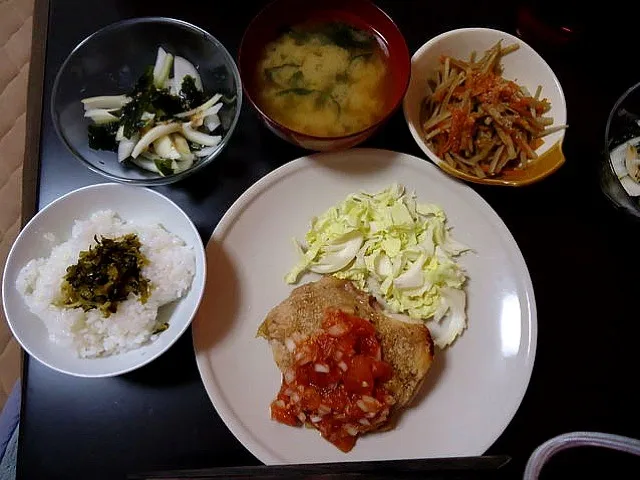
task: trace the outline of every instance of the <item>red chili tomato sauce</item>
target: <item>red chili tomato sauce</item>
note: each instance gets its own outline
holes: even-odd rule
[[[364,319],[336,310],[326,311],[321,333],[296,343],[291,339],[287,339],[287,346],[293,355],[294,363],[284,374],[281,389],[271,405],[271,415],[272,419],[291,426],[307,425],[318,429],[323,437],[345,452],[351,451],[359,435],[378,428],[387,421],[390,409],[395,400],[383,386],[392,376],[392,368],[390,364],[382,360],[381,347],[372,324]]]

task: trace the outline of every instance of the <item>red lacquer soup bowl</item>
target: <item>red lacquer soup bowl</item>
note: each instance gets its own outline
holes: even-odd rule
[[[251,22],[244,33],[239,50],[238,63],[242,82],[246,97],[268,128],[277,135],[294,144],[310,150],[319,151],[330,151],[350,148],[369,138],[397,109],[401,103],[409,84],[411,67],[411,59],[404,37],[396,25],[386,13],[369,1],[363,0],[327,0],[315,2],[300,0],[276,0],[264,8]],[[366,128],[343,136],[316,136],[295,131],[272,118],[260,102],[257,70],[266,45],[277,38],[287,27],[309,22],[341,22],[357,29],[366,31],[374,35],[379,41],[387,59],[388,80],[385,84],[385,94],[384,111],[378,115],[378,120]]]

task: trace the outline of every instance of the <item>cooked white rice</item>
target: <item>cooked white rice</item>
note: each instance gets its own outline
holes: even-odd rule
[[[93,357],[110,355],[134,349],[155,339],[159,334],[152,333],[158,327],[157,316],[160,307],[181,297],[189,290],[195,273],[195,258],[192,247],[157,224],[141,224],[122,221],[113,210],[95,212],[88,220],[76,220],[69,239],[53,248],[49,257],[31,260],[18,275],[16,286],[31,311],[43,321],[53,342],[72,349],[81,357]],[[135,232],[141,243],[141,253],[147,257],[149,263],[142,269],[142,273],[151,283],[151,293],[146,303],[142,304],[133,293],[126,300],[118,304],[117,312],[106,318],[96,309],[85,312],[80,308],[66,308],[53,305],[61,298],[61,286],[67,267],[77,263],[80,252],[95,244],[94,236],[113,238]]]

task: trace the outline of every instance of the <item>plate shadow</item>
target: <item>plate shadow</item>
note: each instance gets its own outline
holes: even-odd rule
[[[205,351],[214,347],[218,343],[223,340],[230,330],[237,315],[240,304],[240,288],[238,276],[232,260],[219,240],[212,238],[209,242],[206,249],[207,261],[207,279],[203,298],[194,322],[194,345],[197,349]]]

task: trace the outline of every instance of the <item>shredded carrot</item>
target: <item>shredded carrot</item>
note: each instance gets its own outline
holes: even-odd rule
[[[473,52],[468,62],[443,55],[439,58],[440,66],[429,86],[430,90],[423,104],[423,129],[427,143],[437,155],[465,172],[480,176],[494,176],[514,168],[522,168],[537,158],[535,150],[543,144],[542,136],[559,128],[550,126],[554,120],[542,116],[551,109],[550,101],[540,98],[541,88],[532,96],[515,82],[502,77],[501,59],[505,55],[518,49],[518,44],[503,47],[499,41],[477,61]]]

